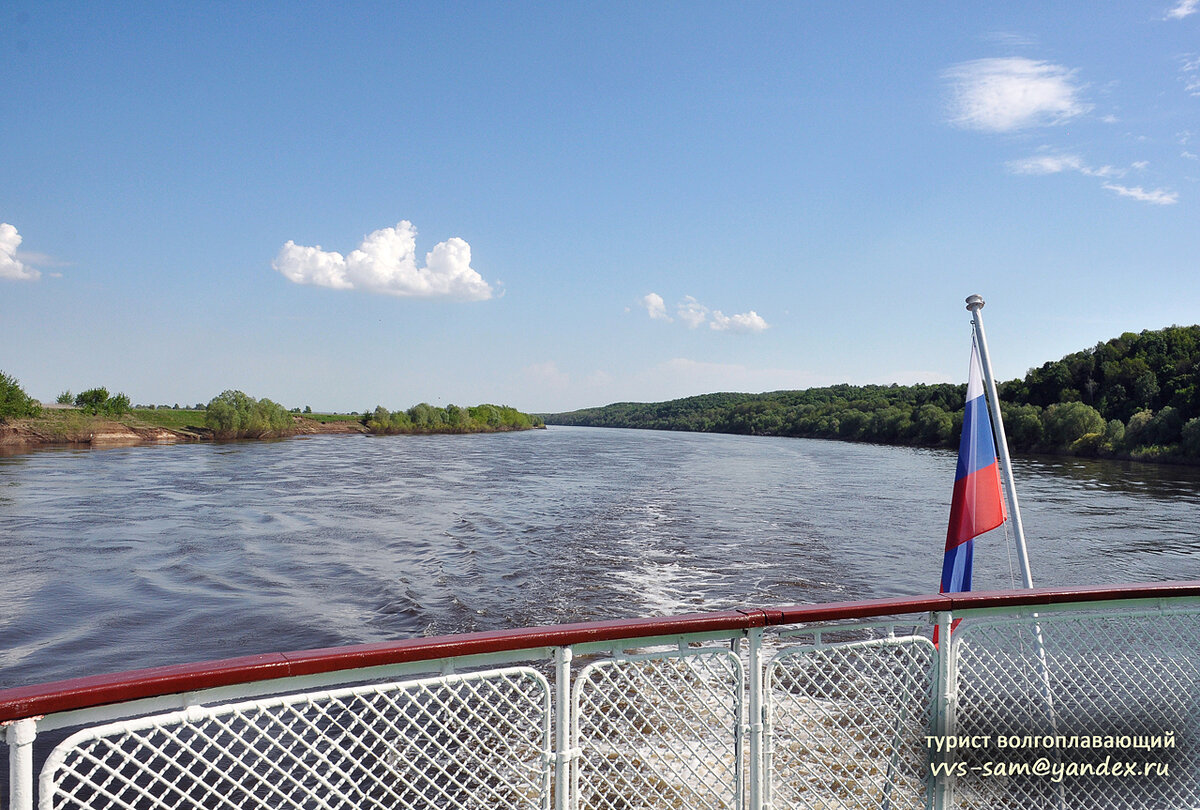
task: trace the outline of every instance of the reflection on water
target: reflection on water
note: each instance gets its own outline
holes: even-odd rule
[[[317,437],[279,442],[48,451],[0,458],[0,575],[8,594],[0,619],[0,686],[167,663],[430,634],[626,616],[932,592],[938,583],[955,459],[954,453],[807,440],[553,427],[545,431],[489,436],[401,437]],[[1036,584],[1061,585],[1200,578],[1200,470],[1116,462],[1030,458],[1017,460],[1018,481]],[[999,529],[976,543],[976,589],[1011,587],[1010,557]]]

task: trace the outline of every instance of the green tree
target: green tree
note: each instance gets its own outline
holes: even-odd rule
[[[29,396],[20,385],[17,379],[0,371],[0,420],[25,418],[37,416],[41,411],[40,403]]]
[[[131,408],[129,397],[123,393],[118,394],[107,398],[101,406],[102,412],[110,416],[119,416],[129,412]]]
[[[1051,447],[1062,449],[1068,448],[1077,440],[1090,433],[1103,434],[1106,428],[1106,422],[1096,409],[1079,401],[1052,404],[1043,413],[1044,440]]]
[[[1170,406],[1166,406],[1156,413],[1146,426],[1142,444],[1163,445],[1171,445],[1179,442],[1184,421],[1182,417],[1176,409]]]
[[[1181,448],[1184,455],[1194,458],[1200,458],[1200,416],[1189,420],[1183,427],[1181,433]]]
[[[108,400],[109,396],[107,389],[103,387],[89,389],[82,392],[75,397],[75,405],[91,415],[95,415],[99,414]]]
[[[268,399],[256,400],[239,390],[227,390],[210,401],[206,407],[205,422],[219,438],[260,438],[284,433],[292,424],[291,416],[284,407]]]
[[[937,405],[931,404],[926,404],[919,407],[916,411],[913,421],[917,439],[923,445],[943,445],[949,441],[954,425],[954,421],[951,415]]]
[[[67,405],[73,404],[74,396],[69,390],[65,390],[56,397],[56,404]]]
[[[364,416],[363,423],[372,433],[387,433],[390,426],[391,413],[381,405],[376,407],[373,411]]]
[[[1149,443],[1146,437],[1148,426],[1153,418],[1153,413],[1148,410],[1140,410],[1131,416],[1125,429],[1124,436],[1124,447],[1131,449]]]
[[[1013,405],[1001,402],[1001,412],[1007,438],[1012,449],[1019,451],[1028,451],[1042,445],[1044,431],[1041,417],[1042,409],[1035,405]]]

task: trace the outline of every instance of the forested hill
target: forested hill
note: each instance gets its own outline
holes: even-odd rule
[[[1029,371],[1025,377],[998,385],[1009,444],[1013,450],[1200,462],[1200,326],[1171,327],[1160,330],[1129,333]],[[659,403],[618,403],[602,407],[543,416],[547,424],[638,428],[822,438],[920,446],[958,446],[966,384],[910,385],[848,385],[758,394],[716,393]]]

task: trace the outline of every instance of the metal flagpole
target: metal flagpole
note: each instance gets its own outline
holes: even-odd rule
[[[1010,514],[1012,518],[1019,562],[1024,588],[1029,589],[1033,587],[1027,549],[1004,428],[1000,413],[999,402],[980,312],[985,303],[980,295],[971,295],[966,299],[967,309],[972,312],[974,330],[977,338],[990,408],[992,425],[996,440],[1000,464],[1004,479]]]
[[[1013,524],[1024,589],[1031,589],[1033,585],[1028,554],[1005,432],[1000,412],[1000,406],[980,312],[986,303],[980,295],[975,294],[966,298],[966,307],[973,315],[972,321],[980,353],[994,434],[996,438],[998,455],[1004,478],[1006,493]],[[1052,693],[1041,627],[1034,612],[1034,635],[1042,689],[1051,727],[1057,734],[1057,718]],[[1057,784],[1057,796],[1059,809],[1065,807],[1065,791],[1063,782]]]

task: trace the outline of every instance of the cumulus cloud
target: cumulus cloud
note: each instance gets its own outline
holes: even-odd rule
[[[40,278],[40,272],[34,268],[29,266],[18,257],[18,248],[23,240],[17,229],[11,224],[0,222],[0,279],[19,280],[36,280]]]
[[[693,330],[707,323],[711,330],[740,333],[752,333],[761,332],[769,328],[769,324],[753,310],[741,314],[727,315],[721,311],[709,308],[690,295],[685,297],[676,305],[675,314],[677,319]],[[639,302],[647,311],[651,318],[672,322],[672,318],[667,314],[664,300],[657,293],[650,293]]]
[[[1063,122],[1088,111],[1091,107],[1080,99],[1081,89],[1074,81],[1075,71],[1061,66],[1020,57],[981,59],[958,64],[944,72],[944,78],[949,82],[951,94],[951,123],[964,128],[996,132],[1004,132]]]
[[[651,319],[662,320],[671,322],[672,318],[667,314],[664,299],[658,294],[651,292],[642,298],[640,302],[642,306],[646,309]]]
[[[1161,205],[1170,205],[1178,202],[1178,193],[1162,189],[1146,190],[1141,187],[1129,187],[1105,182],[1104,187],[1120,195],[1132,198],[1139,201]]]
[[[409,221],[402,221],[395,226],[377,230],[366,236],[360,246],[345,256],[335,251],[326,251],[321,248],[297,245],[289,239],[271,265],[289,280],[299,284],[309,284],[337,289],[354,289],[403,297],[446,298],[460,300],[486,300],[492,296],[492,287],[470,266],[471,252],[468,242],[456,237],[437,244],[425,257],[425,267],[418,267],[416,259],[416,229]]]
[[[717,310],[712,313],[710,328],[719,331],[728,331],[742,333],[755,333],[765,331],[769,326],[765,320],[754,311],[728,316]]]
[[[677,314],[678,318],[689,326],[689,328],[697,328],[707,320],[710,310],[691,296],[686,296],[677,306]]]
[[[1200,0],[1179,0],[1179,2],[1168,10],[1165,15],[1167,19],[1183,19],[1200,10]]]

